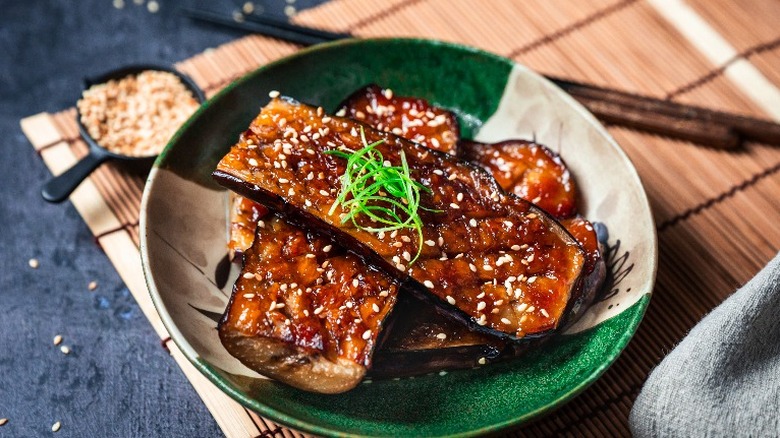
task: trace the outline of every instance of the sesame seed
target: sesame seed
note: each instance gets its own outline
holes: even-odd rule
[[[276,303],[276,308],[283,308],[285,307],[285,303]]]
[[[424,285],[430,289],[433,289],[434,287],[434,283],[429,280],[425,280],[424,283]]]
[[[447,371],[441,371],[437,374],[439,374],[439,376],[444,376],[448,374]]]
[[[280,96],[280,92],[276,90],[271,90],[273,91],[270,91],[268,95],[269,95],[270,98],[276,98]]]
[[[493,269],[493,267],[487,264],[483,265],[483,270],[488,271],[492,271]]]
[[[33,258],[32,258],[30,259],[29,259],[28,263],[31,268],[36,269],[39,267],[39,262],[37,259]]]
[[[445,340],[447,337],[448,336],[444,333],[439,333],[436,335],[437,339],[441,340]]]
[[[69,354],[71,350],[69,350],[71,349],[67,346],[64,345],[60,347],[60,351],[64,354]]]
[[[389,291],[385,290],[384,290],[379,293],[380,298],[381,297],[387,297],[389,295]]]
[[[315,315],[317,315],[321,313],[324,309],[324,308],[325,307],[321,306],[317,308],[313,311],[314,316]]]
[[[400,248],[404,245],[403,244],[402,242],[394,242],[392,245],[393,247]]]
[[[470,219],[469,224],[471,227],[475,227],[477,226],[477,222],[473,217],[472,219]]]
[[[52,432],[57,432],[60,430],[61,426],[61,422],[58,421],[54,423],[51,428]]]
[[[372,310],[376,313],[378,313],[380,311],[380,307],[375,303],[373,303],[372,306]]]
[[[454,203],[452,203],[451,202],[450,207],[454,209],[458,209],[460,208],[458,204]]]
[[[260,164],[258,162],[255,158],[249,158],[248,160],[248,164],[251,166],[256,167]]]
[[[484,301],[480,301],[477,305],[477,311],[480,311],[486,308],[486,303]]]
[[[400,264],[396,264],[396,268],[401,271],[404,272],[406,270],[406,266],[403,266],[405,265],[398,263]]]
[[[464,196],[463,193],[461,193],[459,192],[456,197],[457,201],[462,201]]]
[[[58,334],[53,339],[53,343],[55,346],[60,344],[62,342],[63,338],[62,336]]]
[[[268,310],[270,313],[270,311],[274,311],[276,307],[277,303],[275,302],[271,302],[271,303]]]
[[[408,236],[404,235],[400,237],[403,242],[411,242],[411,240]]]
[[[362,336],[363,339],[366,340],[370,339],[371,335],[371,330],[369,329],[364,332]]]
[[[331,121],[332,120],[331,117],[327,116],[325,117],[323,117],[322,120],[323,123],[327,123]],[[337,115],[339,115],[338,112]],[[344,114],[340,115],[343,116],[343,115]]]
[[[473,272],[476,272],[477,270],[476,266],[474,264],[470,263],[469,265],[469,269]]]
[[[500,266],[504,264],[504,260],[503,258],[499,258],[496,262],[496,266]]]
[[[457,175],[453,173],[448,176],[448,180],[452,181],[453,180],[457,178]]]
[[[407,261],[411,261],[411,256],[409,252],[408,251],[404,251],[402,254],[402,257]]]
[[[323,189],[318,192],[323,196],[329,196],[329,192]]]
[[[540,313],[545,317],[549,317],[549,315],[547,311],[545,310],[547,309],[540,309]]]
[[[444,242],[444,241],[443,237],[439,236],[441,237],[438,237],[437,242],[438,246],[443,246]]]
[[[532,313],[536,310],[535,306],[530,306],[527,310],[528,313]]]
[[[435,242],[432,240],[427,240],[423,243],[425,243],[425,245],[433,247],[434,245],[435,247]]]
[[[507,325],[508,325],[512,322],[509,319],[505,318],[501,318],[501,322]]]
[[[312,258],[310,259],[316,258],[316,255],[312,253],[307,253],[305,256],[305,258]]]
[[[308,310],[306,309],[305,310],[304,308],[303,313],[307,318],[310,315]]]
[[[244,296],[242,297],[249,299],[256,297],[254,293],[247,293],[242,295]]]
[[[1,426],[5,425],[8,421],[8,419],[6,418],[0,418],[0,426]]]
[[[356,277],[354,280],[353,278],[352,285],[354,287],[358,287],[359,285],[359,281]]]
[[[388,88],[389,89],[385,89],[383,93],[386,99],[392,99],[393,95],[393,94],[392,90]]]
[[[483,365],[487,364],[486,363],[486,358],[484,357],[480,357],[478,360],[478,364]]]
[[[279,183],[284,184],[290,183],[289,182],[289,180],[285,178],[280,178],[278,179]]]
[[[538,215],[535,213],[531,213],[527,215],[527,218],[530,219],[535,219]]]
[[[536,276],[530,276],[526,282],[529,284],[531,284],[535,282],[537,278]]]
[[[293,196],[295,193],[295,191],[291,186],[288,191],[288,196]]]
[[[447,295],[446,298],[447,302],[452,305],[454,305],[456,304],[456,300],[451,296]]]
[[[519,312],[523,312],[527,309],[528,305],[527,303],[521,303],[517,308],[516,310]]]
[[[440,176],[443,176],[443,171],[439,169],[435,169],[434,171],[433,169],[433,173]]]

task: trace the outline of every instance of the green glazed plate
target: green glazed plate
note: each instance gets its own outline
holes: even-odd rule
[[[596,380],[616,359],[636,330],[648,304],[655,277],[657,250],[655,230],[646,195],[630,161],[597,120],[575,101],[539,75],[507,59],[471,48],[428,40],[380,39],[346,41],[312,47],[263,67],[243,77],[209,100],[177,133],[155,164],[144,192],[141,221],[143,268],[154,303],[173,340],[196,367],[228,395],[265,417],[303,431],[332,436],[471,436],[519,425],[558,408]],[[346,394],[334,395],[309,394],[258,375],[230,356],[220,344],[215,326],[227,303],[237,270],[225,271],[228,193],[212,181],[209,173],[267,101],[270,90],[331,110],[353,91],[369,82],[392,88],[397,95],[418,96],[457,112],[464,137],[493,142],[513,138],[535,138],[562,155],[579,184],[583,216],[606,225],[608,234],[606,259],[610,273],[603,297],[565,334],[520,358],[479,368],[396,380],[366,382]]]

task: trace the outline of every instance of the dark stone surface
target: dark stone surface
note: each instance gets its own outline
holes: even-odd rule
[[[63,422],[58,436],[219,436],[222,432],[171,357],[163,350],[157,337],[105,255],[97,248],[87,227],[69,201],[59,205],[46,204],[40,196],[40,185],[51,175],[19,129],[19,119],[44,111],[57,111],[73,105],[79,96],[81,78],[123,65],[141,62],[169,64],[241,36],[236,32],[191,22],[177,14],[176,7],[199,2],[159,0],[160,12],[153,14],[131,0],[125,0],[124,9],[115,9],[109,0],[41,0],[37,1],[2,1],[0,7],[0,136],[2,140],[0,164],[0,340],[0,418],[8,418],[8,423],[0,428],[0,436],[38,436],[50,434],[52,423]],[[219,0],[200,4],[229,14],[244,2]],[[73,352],[65,356],[51,341],[59,333]],[[264,10],[281,13],[285,0],[266,0]],[[30,257],[41,261],[38,270],[28,267]],[[100,284],[93,293],[86,286],[93,280]],[[296,7],[308,6],[317,1],[297,1]]]

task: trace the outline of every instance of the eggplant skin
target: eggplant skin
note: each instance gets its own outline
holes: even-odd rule
[[[328,394],[342,393],[356,387],[366,374],[366,367],[347,359],[339,358],[334,361],[329,360],[316,351],[294,346],[281,340],[267,337],[247,336],[232,330],[226,325],[221,325],[219,329],[220,340],[225,348],[245,365],[254,370],[262,370],[262,374],[303,390]]]

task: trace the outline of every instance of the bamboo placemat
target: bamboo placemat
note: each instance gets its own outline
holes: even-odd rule
[[[780,64],[779,4],[772,0],[754,0],[748,8],[727,0],[598,0],[583,2],[537,0],[518,2],[476,2],[469,0],[388,0],[381,2],[335,0],[296,16],[300,23],[363,36],[409,36],[434,38],[477,46],[514,59],[538,71],[663,98],[767,118],[780,119],[780,73],[774,66]],[[628,413],[648,374],[698,320],[764,266],[780,248],[780,149],[753,143],[740,152],[724,152],[616,127],[608,128],[636,165],[650,198],[659,232],[660,257],[656,290],[639,332],[613,367],[587,391],[549,416],[512,433],[517,436],[588,435],[628,435]],[[138,254],[138,215],[144,180],[109,164],[99,169],[70,198],[138,301],[139,305],[226,435],[230,437],[265,436],[299,437],[303,435],[264,419],[236,404],[198,373],[169,339],[146,291]],[[178,66],[211,94],[252,69],[297,50],[297,46],[258,36],[249,36],[181,62]],[[72,109],[56,113],[31,116],[21,121],[23,130],[54,174],[59,174],[87,152],[78,135]]]

